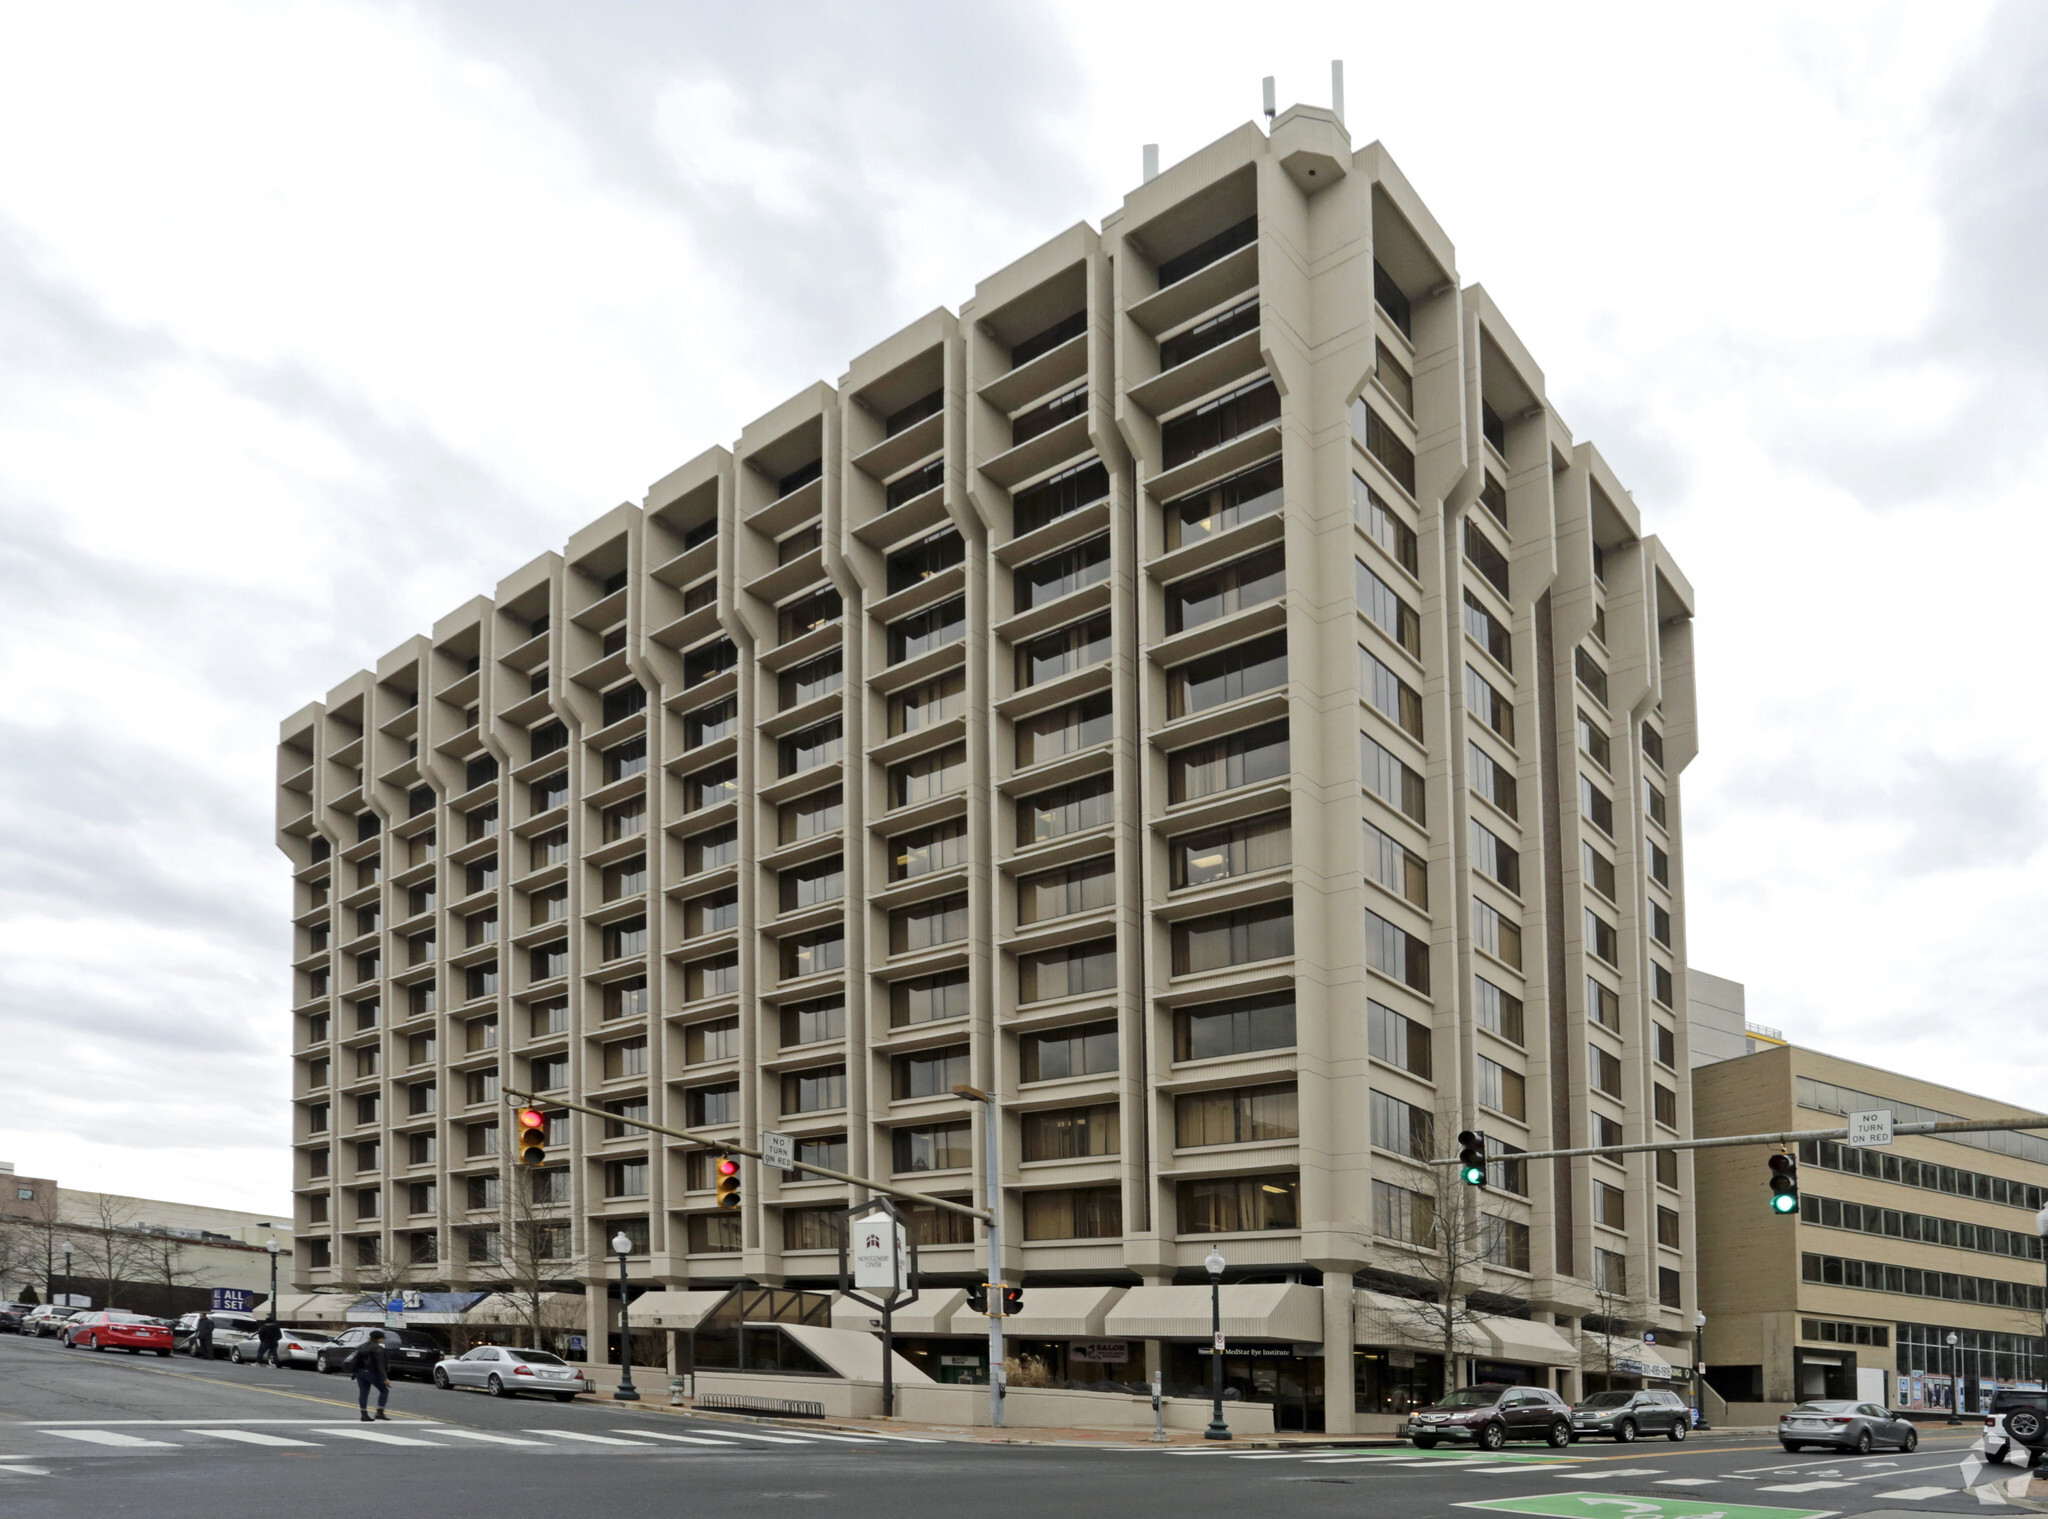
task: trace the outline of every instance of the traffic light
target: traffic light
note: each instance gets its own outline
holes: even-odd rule
[[[1485,1140],[1482,1133],[1474,1131],[1460,1131],[1458,1141],[1461,1147],[1459,1157],[1460,1178],[1468,1185],[1484,1187],[1486,1176]]]
[[[740,1163],[729,1155],[721,1155],[716,1164],[716,1202],[719,1209],[736,1210],[741,1204]]]
[[[1023,1305],[1023,1290],[1021,1286],[1005,1286],[1000,1289],[1001,1295],[1001,1311],[1004,1316],[1013,1316],[1021,1313]]]
[[[535,1108],[522,1108],[515,1114],[518,1131],[517,1148],[520,1165],[537,1168],[546,1162],[547,1117]]]
[[[1770,1180],[1768,1184],[1771,1193],[1770,1204],[1772,1211],[1779,1214],[1795,1214],[1800,1207],[1797,1186],[1797,1161],[1791,1154],[1782,1151],[1769,1157]]]
[[[986,1283],[977,1283],[967,1288],[967,1307],[971,1312],[986,1316],[988,1312],[988,1289]]]

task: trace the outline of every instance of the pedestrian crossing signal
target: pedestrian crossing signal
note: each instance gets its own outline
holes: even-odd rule
[[[1004,1316],[1013,1316],[1021,1313],[1023,1305],[1023,1290],[1021,1286],[1005,1286],[1000,1289],[1001,1295],[1001,1309]]]
[[[1484,1150],[1485,1142],[1483,1133],[1475,1131],[1461,1131],[1457,1137],[1460,1145],[1459,1166],[1461,1180],[1470,1186],[1483,1187],[1486,1179],[1486,1158]]]
[[[729,1155],[720,1156],[715,1168],[717,1179],[715,1185],[717,1206],[723,1210],[737,1210],[741,1205],[740,1163]]]
[[[1796,1213],[1800,1206],[1797,1188],[1797,1162],[1790,1153],[1781,1152],[1771,1156],[1768,1161],[1771,1176],[1768,1184],[1771,1192],[1770,1205],[1773,1212],[1781,1215]]]
[[[983,1283],[976,1283],[967,1289],[966,1307],[973,1313],[986,1316],[988,1312],[988,1286]]]
[[[546,1161],[547,1120],[544,1114],[533,1108],[522,1108],[516,1114],[518,1158],[521,1165],[531,1167],[542,1166]]]

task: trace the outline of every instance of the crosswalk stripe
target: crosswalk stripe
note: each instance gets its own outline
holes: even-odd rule
[[[463,1427],[441,1426],[436,1432],[487,1442],[530,1447],[545,1446],[545,1442]]]
[[[740,1448],[722,1440],[716,1440],[659,1431],[635,1431],[651,1439],[664,1440],[707,1447],[733,1449]]]
[[[1542,1469],[1547,1476],[1568,1476],[1580,1479],[1607,1479],[1653,1476],[1657,1475],[1664,1469],[1652,1468],[1606,1469],[1596,1468],[1563,1468],[1547,1467]]]
[[[792,1444],[805,1444],[805,1438],[779,1435],[765,1435],[735,1430],[720,1430],[720,1434],[734,1438],[756,1440],[769,1443]]]
[[[116,1447],[151,1448],[177,1448],[176,1443],[150,1439],[106,1430],[90,1429],[48,1431],[62,1437],[84,1442]]]
[[[611,1446],[650,1448],[644,1440],[622,1439],[611,1436],[559,1429],[526,1430],[527,1433],[549,1435],[559,1438]]]
[[[1799,1493],[1852,1486],[1853,1482],[1837,1480],[1821,1480],[1811,1482],[1762,1486],[1755,1490],[1761,1492],[1776,1492]]]
[[[1385,1456],[1313,1456],[1305,1458],[1312,1464],[1403,1464],[1403,1458],[1398,1456]]]
[[[1910,1487],[1891,1491],[1874,1494],[1874,1497],[1882,1499],[1921,1500],[1948,1495],[1955,1490],[1939,1487]]]
[[[183,1431],[189,1434],[205,1436],[265,1447],[284,1447],[317,1448],[317,1442],[289,1438],[256,1431],[229,1429],[205,1429],[196,1428]]]
[[[855,1436],[817,1431],[806,1431],[803,1435],[794,1437],[808,1440],[841,1443],[871,1444],[880,1442],[881,1437],[871,1436]]]
[[[50,1476],[48,1469],[18,1464],[13,1458],[0,1458],[0,1473],[11,1473],[34,1476]]]
[[[1521,1474],[1526,1475],[1529,1471],[1528,1465],[1523,1463],[1482,1464],[1473,1463],[1458,1468],[1462,1471],[1472,1471],[1483,1475],[1502,1476]],[[1548,1466],[1542,1469],[1553,1475],[1579,1472],[1578,1467]]]
[[[419,1439],[371,1429],[351,1428],[336,1428],[329,1431],[331,1435],[386,1444],[415,1447],[447,1449],[451,1448],[438,1442]]]
[[[1662,1479],[1655,1485],[1697,1486],[1712,1485],[1724,1479],[1702,1478],[1682,1478],[1680,1479]]]

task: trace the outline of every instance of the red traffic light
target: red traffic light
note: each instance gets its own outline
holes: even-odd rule
[[[720,1176],[732,1176],[737,1174],[740,1168],[737,1161],[729,1157],[723,1157],[717,1164],[717,1171]]]
[[[547,1119],[538,1109],[524,1108],[518,1111],[516,1119],[519,1128],[529,1130],[537,1130],[546,1128]]]

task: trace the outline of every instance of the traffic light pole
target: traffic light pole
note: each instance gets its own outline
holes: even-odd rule
[[[915,1201],[987,1222],[992,1218],[988,1211],[876,1179],[794,1160],[791,1169],[860,1186],[874,1192]],[[636,1128],[729,1153],[760,1159],[763,1153],[760,1149],[734,1140],[667,1126],[637,1118],[629,1121]],[[564,1109],[600,1118],[616,1119],[618,1115],[590,1105],[504,1086],[501,1090],[503,1097],[539,1107]]]
[[[1000,1109],[992,1094],[964,1084],[954,1086],[954,1094],[983,1102],[985,1135],[984,1158],[985,1179],[984,1199],[989,1205],[984,1217],[986,1245],[986,1289],[993,1299],[987,1304],[989,1323],[989,1398],[991,1427],[1003,1428],[1006,1370],[1003,1327],[1005,1308],[1003,1292],[1000,1215],[1001,1180]]]
[[[1788,1146],[1803,1141],[1847,1141],[1851,1131],[1844,1127],[1623,1144],[1537,1150],[1487,1157],[1485,1164],[1491,1166],[1555,1158],[1569,1158],[1766,1145]],[[1893,1135],[1938,1136],[1959,1133],[2048,1130],[2048,1116],[2024,1116],[1993,1120],[1943,1120],[1894,1124]],[[1462,1166],[1460,1156],[1429,1159],[1431,1166]]]

